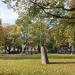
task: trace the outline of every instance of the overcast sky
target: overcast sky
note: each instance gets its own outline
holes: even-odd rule
[[[1,1],[1,0],[0,1],[0,16],[2,19],[2,23],[7,23],[14,24],[16,20],[18,17],[17,13],[12,10],[13,9],[8,9],[6,5],[2,2]]]

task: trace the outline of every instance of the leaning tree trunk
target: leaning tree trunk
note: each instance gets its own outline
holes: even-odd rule
[[[41,46],[41,56],[42,64],[48,64],[49,63],[47,53],[46,47],[45,46]]]

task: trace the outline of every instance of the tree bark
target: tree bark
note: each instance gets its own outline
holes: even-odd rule
[[[71,53],[74,53],[74,45],[72,45]]]
[[[41,49],[39,44],[38,47],[38,53],[41,53]]]
[[[47,53],[46,47],[45,46],[41,46],[41,56],[42,64],[48,64],[49,63]]]

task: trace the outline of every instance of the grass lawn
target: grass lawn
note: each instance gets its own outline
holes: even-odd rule
[[[38,55],[26,55],[28,56],[24,55],[0,55],[0,75],[75,75],[75,55],[65,54],[49,54],[49,58],[50,64],[46,65],[41,64],[40,54]]]

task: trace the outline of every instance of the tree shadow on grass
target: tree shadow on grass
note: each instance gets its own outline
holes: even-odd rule
[[[49,62],[49,64],[75,64],[75,62]]]

